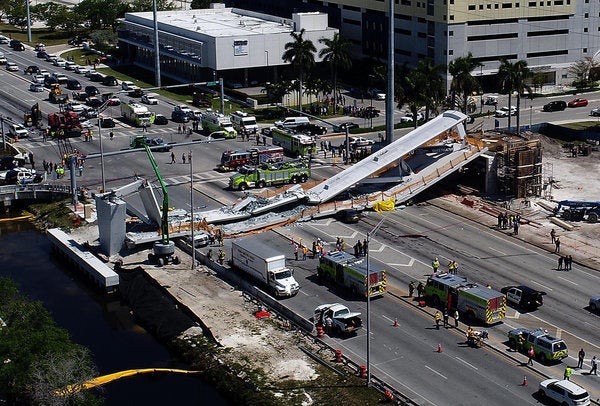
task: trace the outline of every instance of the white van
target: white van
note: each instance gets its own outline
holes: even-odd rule
[[[231,122],[235,130],[239,133],[244,132],[244,131],[248,134],[254,134],[258,131],[258,127],[256,117],[250,116],[246,113],[241,111],[234,111],[230,116]]]
[[[286,117],[285,119],[278,121],[274,123],[276,127],[287,129],[292,129],[300,125],[306,124],[310,123],[308,118],[303,116],[299,117]]]
[[[14,138],[16,137],[20,138],[24,138],[29,136],[29,132],[23,125],[14,123],[10,123],[9,125],[8,123],[8,131],[10,136]]]

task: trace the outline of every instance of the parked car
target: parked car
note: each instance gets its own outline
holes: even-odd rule
[[[96,72],[89,75],[89,79],[94,82],[102,82],[104,79],[105,77],[106,76],[100,73]]]
[[[8,44],[10,43],[10,39],[8,37],[1,35],[0,36],[0,44]]]
[[[118,106],[121,104],[121,100],[116,96],[112,96],[105,100],[107,102],[107,106]]]
[[[499,118],[508,117],[509,115],[514,116],[517,114],[517,110],[515,106],[512,106],[508,107],[503,107],[495,111],[495,117]]]
[[[8,62],[6,65],[6,70],[9,71],[18,71],[19,69],[18,65],[16,63],[12,62]]]
[[[132,81],[123,81],[122,80],[121,85],[122,90],[129,91],[139,89],[139,86],[135,85]]]
[[[60,83],[52,76],[46,76],[44,79],[44,83],[45,87],[50,88],[52,84]]]
[[[373,140],[362,137],[349,137],[349,143],[351,147],[360,147],[365,146],[372,145],[376,142]]]
[[[68,81],[67,79],[66,85],[67,89],[74,90],[80,90],[82,87],[79,81],[75,79],[69,79]]]
[[[85,92],[90,96],[95,96],[99,94],[100,93],[96,86],[86,86],[85,88]]]
[[[94,96],[90,96],[86,101],[86,105],[93,108],[97,108],[101,106],[104,103],[100,99]]]
[[[33,92],[44,92],[45,90],[43,83],[31,83],[29,87],[29,90]]]
[[[7,60],[3,53],[0,53],[0,65],[6,65],[8,61]]]
[[[103,85],[108,86],[118,86],[119,84],[119,83],[118,79],[113,76],[107,76],[103,78],[102,83]]]
[[[405,116],[401,117],[400,118],[400,122],[403,123],[412,123],[414,119],[412,113],[407,112]],[[417,121],[422,121],[424,118],[423,114],[419,112],[417,114]]]
[[[85,91],[80,90],[78,91],[72,92],[72,98],[75,100],[81,101],[85,102],[89,96]]]
[[[590,397],[588,393],[585,389],[569,380],[547,379],[540,382],[538,394],[543,399],[549,398],[561,405],[572,406],[583,406],[590,405]]]
[[[588,100],[584,98],[576,98],[568,103],[568,107],[572,108],[579,107],[584,107],[588,105]]]
[[[306,124],[301,124],[295,127],[294,130],[295,131],[299,133],[302,133],[310,135],[323,135],[327,133],[327,128],[323,126],[311,123],[304,123]]]
[[[600,296],[592,296],[589,301],[589,306],[590,310],[597,312],[600,311]]]
[[[79,65],[75,67],[74,68],[75,73],[80,74],[85,74],[89,72],[89,68],[88,68],[84,66],[79,66]]]
[[[154,93],[146,93],[141,96],[141,102],[146,104],[153,105],[157,105],[158,103],[158,98],[155,96],[158,96]]]
[[[53,63],[54,60],[58,58],[59,57],[53,54],[48,54],[46,53],[45,61],[48,62]]]
[[[113,118],[106,116],[101,116],[100,119],[100,124],[102,128],[113,128],[115,127],[115,123],[113,119]]]
[[[168,120],[167,117],[161,114],[155,114],[154,119],[154,123],[152,124],[159,125],[164,125],[168,124]]]
[[[566,109],[568,104],[564,101],[551,101],[543,106],[543,111],[548,112],[558,111],[562,111]]]
[[[356,209],[344,209],[337,211],[333,217],[339,221],[350,224],[357,223],[359,222],[361,215],[360,211]]]
[[[36,52],[45,51],[46,49],[46,45],[42,43],[37,43],[34,48],[34,49]]]
[[[14,184],[21,183],[19,184],[37,183],[41,182],[44,177],[33,169],[25,168],[15,168],[8,171],[5,176],[4,181],[7,184]]]
[[[350,130],[355,128],[359,128],[359,125],[355,123],[351,122],[343,122],[345,123],[341,123],[333,127],[333,131],[336,132],[345,132],[347,127],[349,131]]]
[[[67,61],[64,66],[65,70],[70,70],[70,71],[74,70],[77,65],[75,62],[71,61]]]
[[[166,152],[170,151],[173,147],[170,145],[161,138],[149,138],[151,137],[147,138],[146,137],[145,144],[152,148],[153,151]]]
[[[34,65],[31,65],[27,67],[24,72],[28,74],[36,74],[40,72],[40,68],[38,66]]]
[[[538,291],[530,287],[521,285],[522,286],[509,286],[501,288],[501,293],[506,294],[507,302],[519,307],[526,309],[534,309],[543,305],[543,297],[547,293],[542,291]]]
[[[60,58],[57,58],[52,62],[54,66],[61,67],[65,67],[66,63],[66,60],[62,58],[58,57]]]
[[[14,39],[10,41],[9,46],[15,51],[23,51],[25,50],[25,46],[24,45],[21,41]]]
[[[33,76],[32,74],[32,79],[31,79],[33,83],[38,83],[43,85],[44,84],[45,76],[38,74],[34,74]]]

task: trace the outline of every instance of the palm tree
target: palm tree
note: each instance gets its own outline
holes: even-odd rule
[[[526,78],[531,75],[531,71],[528,67],[526,61],[522,60],[513,63],[505,59],[501,63],[498,72],[498,76],[501,86],[502,91],[508,94],[508,106],[509,110],[508,121],[508,127],[511,128],[511,117],[510,112],[512,91],[517,91],[517,134],[520,134],[520,96],[526,92],[531,94],[531,87],[525,83]]]
[[[285,50],[282,56],[283,60],[291,64],[294,69],[298,71],[299,75],[299,110],[302,111],[302,94],[303,78],[305,70],[308,70],[315,65],[315,61],[314,56],[316,52],[316,48],[311,40],[305,40],[303,37],[306,29],[302,29],[299,33],[291,32],[291,35],[294,40],[291,42],[285,44]]]
[[[477,79],[471,74],[475,69],[483,65],[479,62],[475,61],[470,51],[467,56],[458,58],[450,62],[448,66],[448,71],[452,77],[452,80],[450,88],[452,97],[452,108],[455,108],[456,98],[457,94],[462,95],[462,111],[466,113],[467,111],[467,105],[469,97],[474,91],[478,91],[481,87]]]
[[[421,76],[420,80],[423,84],[423,93],[425,105],[425,121],[429,121],[429,116],[431,111],[436,109],[436,107],[441,100],[443,100],[445,91],[442,75],[446,67],[443,65],[434,65],[431,59],[427,58],[427,59],[419,61],[416,68],[417,73]]]
[[[351,68],[352,62],[350,58],[349,51],[351,44],[348,40],[342,37],[339,33],[335,33],[332,39],[322,38],[318,41],[326,46],[319,53],[319,57],[324,59],[322,60],[330,65],[332,72],[334,97],[333,95],[334,110],[337,108],[337,84],[338,70],[341,69],[346,70]]]

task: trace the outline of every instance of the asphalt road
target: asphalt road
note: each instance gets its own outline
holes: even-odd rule
[[[387,266],[390,296],[372,301],[371,326],[371,359],[373,372],[422,404],[446,405],[511,404],[535,404],[538,400],[532,396],[542,375],[520,364],[524,356],[509,352],[504,343],[508,329],[515,326],[543,327],[567,340],[571,355],[567,362],[573,366],[578,348],[583,346],[589,356],[599,353],[598,317],[584,310],[589,296],[597,293],[598,275],[576,265],[571,272],[556,272],[556,257],[497,232],[429,205],[421,205],[401,210],[389,216],[371,243],[371,259]],[[419,309],[406,295],[405,288],[412,279],[424,280],[429,271],[432,258],[437,256],[444,266],[450,258],[459,261],[461,274],[476,282],[489,283],[495,288],[522,283],[547,291],[544,306],[535,312],[521,313],[511,308],[504,323],[489,328],[492,347],[474,349],[464,346],[464,334],[453,329],[435,331],[430,309]],[[171,206],[189,209],[189,165],[181,164],[181,155],[192,149],[194,156],[195,208],[214,208],[241,198],[243,193],[224,190],[229,175],[213,171],[225,149],[247,148],[251,142],[232,140],[174,147],[177,163],[171,164],[170,153],[154,153],[168,187]],[[310,242],[318,237],[333,244],[339,235],[351,245],[358,239],[362,239],[377,224],[379,215],[372,213],[354,227],[327,219],[292,225],[260,236],[293,258],[289,238]],[[138,175],[152,180],[156,178],[144,152],[119,155],[109,153],[128,149],[130,137],[140,134],[140,130],[118,123],[113,141],[107,138],[108,130],[103,130],[104,162],[107,188],[123,186]],[[341,301],[366,314],[365,303],[343,291],[315,280],[316,261],[291,261],[302,288],[298,296],[284,302],[308,319],[318,304]],[[39,100],[43,112],[56,111],[56,106],[47,103],[47,93],[28,92],[28,77],[21,72],[13,74],[1,69],[2,83],[0,113],[21,120],[22,112]],[[590,107],[543,114],[541,107],[547,100],[536,99],[530,111],[533,122],[580,118],[585,118],[598,100],[598,94],[589,94]],[[34,136],[18,144],[34,152],[39,170],[42,159],[55,162],[60,159],[56,143]],[[358,362],[365,363],[366,333],[363,329],[356,338],[330,340],[333,345]],[[147,133],[174,143],[206,138],[199,133],[189,137],[177,133],[177,123],[164,126],[152,126]],[[78,184],[94,190],[101,186],[100,159],[88,159],[82,176],[77,178]],[[15,61],[23,68],[34,63],[52,72],[60,69],[37,59],[31,51],[15,53],[1,46],[9,61]],[[596,377],[585,376],[576,370],[572,380],[585,386],[596,398],[600,397],[600,385]],[[99,153],[99,142],[97,136],[93,141],[71,140],[74,147],[85,154]],[[325,165],[313,167],[313,178],[326,178],[340,169]],[[565,363],[552,366],[535,366],[538,371],[561,378]],[[169,117],[173,103],[162,99],[160,105],[151,109]],[[120,115],[119,107],[111,107],[106,113],[116,117]],[[529,387],[521,386],[523,375],[527,375]],[[85,87],[87,79],[71,73],[78,78]],[[391,326],[397,317],[400,327]],[[439,343],[444,352],[436,352]],[[116,89],[103,87],[105,92]]]

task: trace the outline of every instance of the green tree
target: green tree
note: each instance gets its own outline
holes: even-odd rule
[[[73,383],[82,382],[94,376],[93,364],[89,355],[80,347],[71,343],[67,331],[56,326],[50,315],[44,308],[40,302],[30,302],[20,296],[14,282],[6,278],[0,278],[0,313],[5,323],[0,328],[0,387],[8,398],[10,403],[34,404],[32,389],[42,380],[51,381],[56,377],[44,376],[44,369],[40,367],[48,358],[70,360],[69,364],[73,369],[69,376]],[[38,404],[54,404],[57,402],[43,402]],[[86,355],[81,355],[84,351]]]
[[[467,106],[469,98],[475,91],[479,91],[481,87],[480,82],[471,74],[475,69],[483,65],[479,62],[475,61],[470,51],[465,57],[459,57],[452,61],[448,66],[448,71],[452,77],[450,88],[452,104],[452,108],[456,108],[456,100],[458,94],[462,99],[462,112],[468,113]]]
[[[8,6],[4,10],[9,24],[18,26],[22,28],[26,26],[26,3],[22,1],[18,0],[8,0]]]
[[[136,12],[149,11],[153,10],[153,0],[133,0],[130,4],[130,10],[128,11]],[[174,10],[176,7],[175,3],[168,0],[157,0],[157,10],[160,11]]]
[[[402,95],[402,105],[406,104],[412,116],[414,129],[418,127],[418,110],[426,104],[426,98],[423,91],[426,84],[425,76],[415,68],[411,69],[404,67],[404,71],[400,77],[400,82],[399,84],[403,91],[397,93]]]
[[[292,68],[298,72],[298,88],[299,92],[298,109],[302,112],[302,98],[303,78],[306,71],[311,69],[315,64],[315,58],[316,48],[311,40],[305,40],[303,37],[306,29],[302,29],[299,33],[291,32],[292,41],[285,44],[285,50],[282,56],[283,60],[291,64]]]
[[[420,76],[419,81],[422,85],[423,100],[425,104],[425,121],[429,121],[430,111],[436,111],[439,104],[443,99],[445,94],[444,82],[442,76],[446,68],[444,65],[433,65],[433,61],[427,57],[426,59],[419,61],[416,68],[416,74]]]
[[[511,108],[511,103],[512,93],[516,91],[517,103],[516,109],[517,111],[517,132],[519,132],[520,122],[520,99],[523,93],[527,92],[531,93],[531,87],[524,82],[530,76],[531,72],[527,65],[527,62],[522,60],[514,63],[504,58],[501,62],[498,72],[498,78],[502,92],[508,95],[508,107]],[[508,127],[511,128],[511,116],[509,111],[508,120]]]
[[[595,61],[593,57],[586,57],[580,60],[579,60],[572,65],[568,68],[568,72],[576,77],[576,80],[572,83],[576,88],[581,89],[589,87],[589,83],[594,80],[592,73],[597,73],[598,67],[600,67],[599,63]]]
[[[117,45],[117,37],[116,33],[111,30],[100,30],[90,33],[90,39],[94,42],[96,50],[107,52],[113,47]]]
[[[351,44],[348,40],[342,37],[339,33],[335,33],[332,39],[322,38],[318,41],[326,46],[319,53],[319,57],[321,57],[325,63],[329,64],[332,72],[333,86],[333,95],[334,108],[337,108],[337,102],[338,90],[337,86],[339,70],[347,70],[351,68],[352,64],[349,52]]]
[[[91,31],[103,29],[112,28],[115,33],[118,26],[118,19],[123,17],[126,11],[130,11],[128,3],[124,3],[117,0],[83,0],[72,9],[77,13],[85,17],[85,20]]]
[[[288,81],[280,81],[276,82],[267,82],[261,92],[267,94],[268,97],[276,101],[276,103],[281,103],[284,96],[289,93],[290,89],[292,88],[292,84]]]

